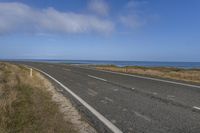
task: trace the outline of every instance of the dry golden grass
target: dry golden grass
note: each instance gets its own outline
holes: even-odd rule
[[[77,132],[71,123],[71,122],[64,120],[63,116],[60,112],[57,104],[54,102],[52,100],[51,94],[47,91],[43,82],[36,76],[30,77],[29,72],[26,68],[6,63],[0,63],[0,133],[72,133]]]
[[[159,67],[136,67],[138,66],[123,67],[111,66],[113,65],[109,66],[96,66],[97,69],[106,70],[112,71],[125,73],[136,74],[145,75],[155,77],[167,78],[172,79],[185,81],[189,82],[200,83],[200,70],[198,69],[181,69],[177,68]]]

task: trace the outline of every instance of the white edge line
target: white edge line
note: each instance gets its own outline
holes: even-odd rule
[[[101,78],[95,76],[89,75],[88,76],[92,78],[93,78],[107,82],[106,81],[108,80]]]
[[[199,110],[200,112],[200,107],[194,106],[193,107],[193,108]]]
[[[174,84],[186,86],[191,87],[200,88],[200,86],[196,85],[186,84],[188,83],[183,83],[172,81],[161,79],[154,78],[141,76],[132,74],[128,74],[124,73],[116,72],[104,70],[100,70],[91,68],[85,68],[81,67],[81,68],[86,69],[92,69],[93,70],[105,72],[112,73],[116,74],[129,76],[138,78],[149,79],[151,80],[164,82]]]
[[[113,132],[116,133],[123,133],[120,129],[113,124],[101,114],[92,107],[81,98],[73,92],[68,88],[65,86],[60,82],[53,77],[48,74],[45,72],[36,68],[32,67],[34,69],[42,73],[53,80],[61,86],[67,91],[75,98],[83,105],[92,113],[103,123]]]

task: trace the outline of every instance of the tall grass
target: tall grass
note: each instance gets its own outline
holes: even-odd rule
[[[18,66],[5,63],[0,63],[0,133],[72,133],[76,132],[72,124],[68,121],[64,120],[63,116],[60,112],[57,104],[51,100],[51,94],[47,91],[43,82],[34,75],[31,78],[29,75],[29,71],[22,67],[18,67]]]
[[[161,67],[148,67],[130,66],[126,67],[108,66],[96,66],[97,69],[113,71],[118,72],[134,74],[146,75],[148,76],[157,77],[173,79],[186,81],[191,82],[200,83],[200,69],[181,69],[177,68]]]

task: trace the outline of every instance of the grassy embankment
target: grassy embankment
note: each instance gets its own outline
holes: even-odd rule
[[[0,63],[0,133],[59,133],[72,133],[76,132],[71,122],[64,120],[63,114],[59,112],[58,105],[54,102],[52,100],[51,94],[47,91],[45,85],[36,75],[32,77],[29,76],[29,71],[25,68],[10,64],[6,63]]]
[[[200,69],[182,69],[178,68],[160,67],[143,67],[135,66],[119,67],[112,65],[103,65],[101,66],[95,66],[97,69],[113,71],[118,72],[134,74],[144,75],[154,77],[168,78],[171,79],[180,80],[189,82],[200,83]]]

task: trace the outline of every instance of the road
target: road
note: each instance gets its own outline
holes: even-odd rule
[[[19,62],[43,71],[53,77],[61,83],[69,88],[73,92],[81,98],[123,132],[126,133],[192,133],[200,133],[200,86],[190,85],[182,83],[159,80],[149,78],[119,74],[91,69],[86,67],[82,67],[74,65],[56,64],[25,62]]]

